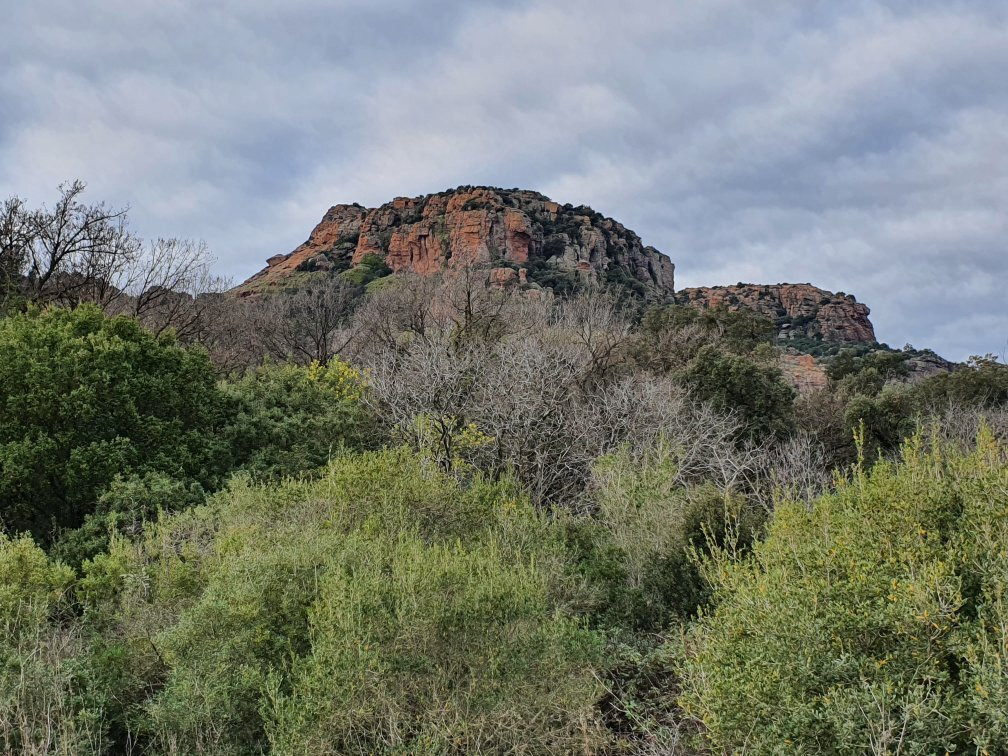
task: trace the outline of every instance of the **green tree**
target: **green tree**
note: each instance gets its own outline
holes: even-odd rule
[[[742,424],[741,434],[745,438],[755,439],[771,437],[784,438],[794,429],[793,405],[795,392],[784,380],[779,369],[771,364],[762,363],[748,357],[723,352],[709,344],[701,348],[685,369],[677,374],[698,400],[709,402],[720,412],[737,412]]]
[[[960,406],[976,406],[985,407],[1002,406],[1008,404],[1008,365],[998,362],[991,354],[984,357],[972,356],[965,366],[953,371],[933,376],[919,383],[915,388],[915,395],[921,406],[940,410]]]
[[[227,446],[215,433],[227,415],[209,359],[202,350],[181,347],[171,336],[154,337],[129,318],[108,318],[93,306],[84,306],[71,311],[59,309],[31,312],[0,320],[0,516],[8,531],[31,531],[41,543],[48,543],[57,529],[79,527],[118,473],[157,471],[177,478],[193,480],[208,488],[216,487],[227,464]]]

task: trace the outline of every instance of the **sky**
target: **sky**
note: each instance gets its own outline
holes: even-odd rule
[[[16,194],[34,205],[53,202],[61,181],[83,178],[90,200],[130,206],[132,227],[143,236],[203,239],[217,256],[219,271],[239,282],[262,267],[267,257],[297,247],[332,204],[356,201],[368,206],[469,183],[535,189],[562,203],[586,204],[622,222],[676,263],[676,287],[754,282],[805,282],[854,294],[871,308],[878,338],[894,346],[930,347],[950,359],[1008,351],[1008,7],[1004,0],[826,0],[283,0],[104,0],[0,0],[0,198]]]

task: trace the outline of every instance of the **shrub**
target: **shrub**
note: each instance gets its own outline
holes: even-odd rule
[[[311,653],[295,662],[288,681],[273,677],[267,732],[274,751],[288,753],[368,752],[406,750],[413,752],[571,752],[596,740],[589,707],[598,693],[589,669],[598,659],[598,641],[572,620],[553,614],[546,576],[531,562],[513,559],[495,542],[470,546],[426,544],[415,538],[357,538],[349,539],[339,567],[325,573],[310,612]]]
[[[138,535],[146,523],[154,520],[162,513],[171,513],[202,503],[207,494],[198,483],[177,480],[158,472],[149,472],[143,475],[135,475],[125,478],[117,476],[98,500],[95,510],[87,515],[82,527],[59,533],[51,551],[54,556],[69,565],[80,567],[85,561],[106,550],[113,535],[120,534],[132,537]]]
[[[915,388],[916,397],[923,407],[943,410],[951,406],[980,406],[991,407],[1008,405],[1008,365],[996,361],[991,355],[984,357],[972,357],[965,367],[950,372],[938,374],[919,383]]]
[[[83,705],[76,676],[83,652],[77,625],[69,616],[67,597],[75,574],[65,565],[54,562],[27,536],[12,539],[0,534],[0,697],[0,745],[5,753],[89,753],[95,751],[100,729]]]
[[[680,374],[680,378],[699,400],[711,403],[720,412],[736,412],[742,424],[741,437],[751,439],[787,436],[794,428],[793,403],[795,392],[783,379],[780,371],[776,366],[763,364],[744,356],[723,353],[713,346],[704,346]]]
[[[358,264],[339,274],[348,282],[360,286],[366,286],[373,281],[393,273],[382,256],[372,253],[363,256]],[[387,249],[387,240],[382,246]]]
[[[403,750],[447,749],[465,743],[478,750],[506,750],[531,742],[547,750],[594,738],[592,706],[598,694],[590,666],[597,651],[596,635],[582,628],[563,610],[568,589],[561,534],[509,482],[462,484],[404,451],[338,456],[322,479],[255,487],[240,479],[204,506],[165,518],[148,527],[136,546],[120,538],[88,567],[82,590],[91,614],[112,618],[101,637],[101,657],[117,659],[115,674],[126,710],[108,716],[121,718],[155,750],[174,747],[186,752],[251,753],[272,744],[280,751],[384,750],[397,743]]]
[[[704,602],[707,590],[692,553],[704,550],[710,537],[722,542],[728,530],[745,529],[744,541],[749,538],[756,523],[741,499],[718,490],[713,484],[685,485],[680,478],[679,462],[675,450],[662,443],[647,454],[634,456],[625,450],[603,458],[593,472],[598,509],[591,519],[572,522],[571,533],[583,574],[598,591],[595,615],[602,626],[637,632],[658,632],[690,618]]]
[[[179,346],[171,336],[155,338],[132,319],[106,317],[95,307],[85,306],[72,311],[53,309],[40,313],[36,311],[0,320],[0,517],[10,532],[29,530],[43,543],[48,543],[55,529],[79,527],[118,472],[128,470],[140,475],[152,470],[182,479],[192,479],[209,488],[216,485],[227,466],[226,447],[214,432],[226,415],[226,404],[218,391],[211,363],[204,352]]]
[[[689,712],[702,721],[715,751],[847,753],[890,753],[993,752],[1008,742],[1008,680],[1004,673],[1004,650],[1008,644],[1008,558],[1004,547],[1008,534],[1008,451],[983,432],[974,451],[967,455],[915,438],[906,444],[900,463],[881,462],[808,507],[786,503],[779,505],[765,541],[757,544],[750,556],[737,561],[722,553],[707,561],[706,572],[714,588],[714,606],[688,635],[688,653],[681,665],[685,689],[681,700]]]
[[[223,387],[223,391],[234,403],[237,409],[233,420],[224,433],[231,447],[236,467],[260,478],[275,479],[285,476],[296,476],[320,468],[341,448],[359,448],[373,443],[375,434],[361,400],[365,389],[363,377],[346,363],[334,358],[325,366],[314,363],[306,368],[290,365],[266,365]]]

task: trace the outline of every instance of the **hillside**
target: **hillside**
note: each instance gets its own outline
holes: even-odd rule
[[[343,271],[358,265],[371,255],[379,257],[393,272],[406,271],[427,274],[461,264],[514,269],[516,279],[562,292],[574,290],[581,281],[599,280],[620,284],[642,299],[662,299],[674,289],[674,265],[666,255],[643,243],[637,235],[618,222],[584,206],[561,205],[534,191],[480,187],[464,187],[414,198],[399,197],[373,210],[354,203],[331,206],[305,242],[288,254],[278,254],[268,259],[266,267],[239,287],[240,294],[287,284],[306,274]]]

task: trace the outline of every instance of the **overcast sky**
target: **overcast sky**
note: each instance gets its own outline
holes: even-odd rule
[[[745,282],[806,282],[854,294],[869,305],[880,341],[928,346],[955,360],[1008,346],[1008,2],[773,0],[500,0],[215,0],[0,0],[0,197],[16,193],[34,204],[51,202],[62,179],[83,178],[91,199],[130,205],[134,229],[146,236],[184,236],[208,241],[224,273],[241,280],[263,266],[266,257],[299,245],[330,204],[357,201],[367,205],[467,184],[533,188],[561,202],[584,203],[625,223],[676,262],[677,287]]]

